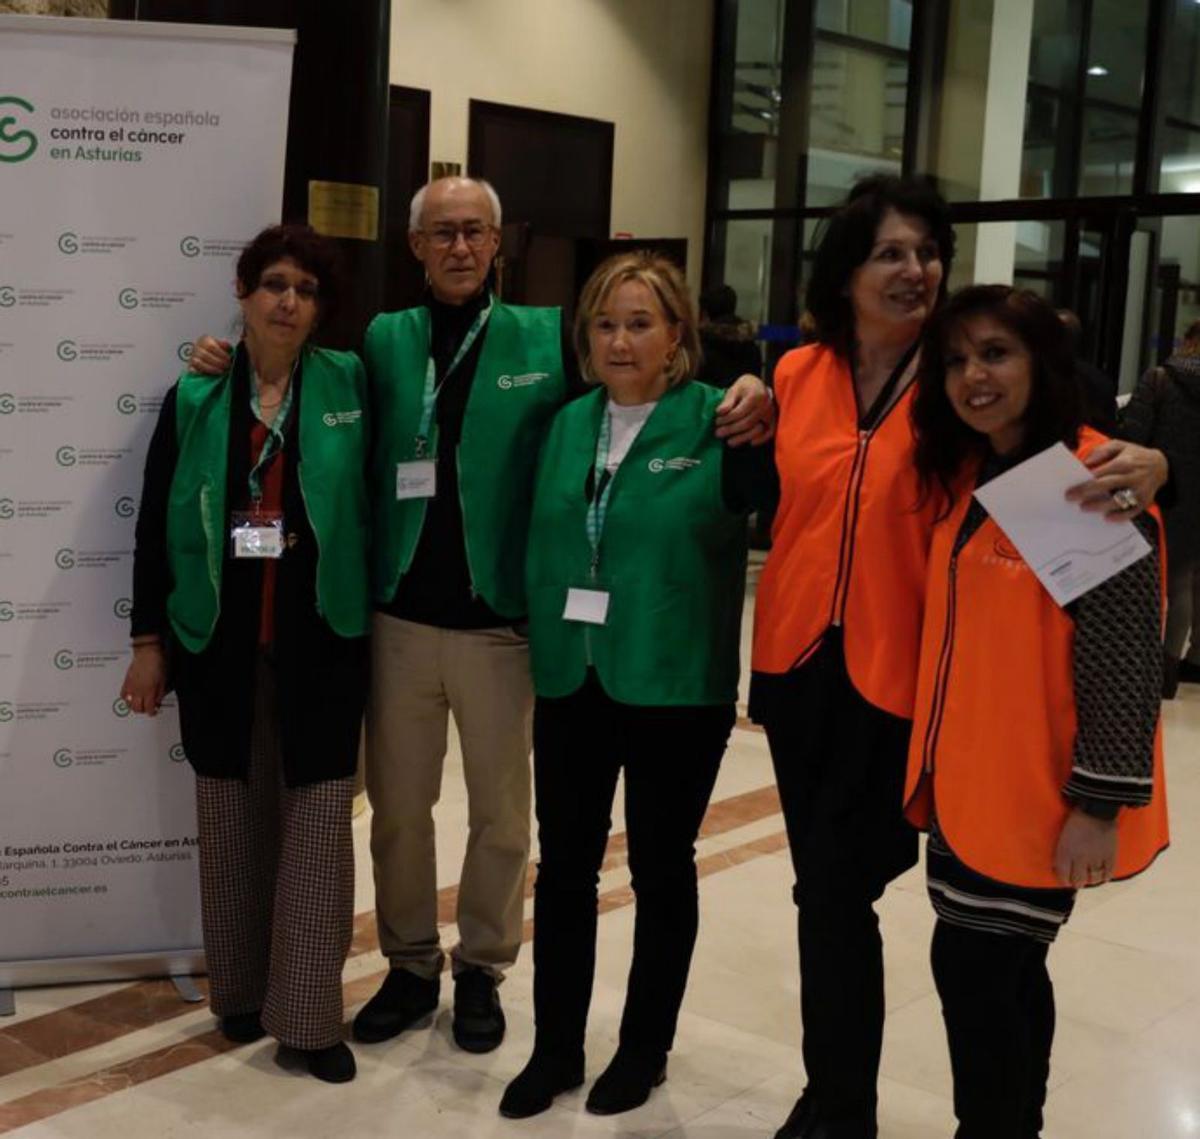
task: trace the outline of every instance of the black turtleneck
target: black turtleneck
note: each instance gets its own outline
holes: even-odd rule
[[[422,303],[431,313],[431,349],[440,388],[435,413],[438,430],[437,492],[427,505],[425,521],[410,569],[403,575],[391,603],[381,607],[382,611],[400,619],[451,629],[479,629],[513,624],[513,619],[500,616],[470,590],[455,454],[462,432],[464,413],[487,330],[483,330],[453,373],[441,383],[454,356],[490,295],[486,291],[462,305],[446,305],[427,291]],[[570,395],[581,386],[569,339],[564,329],[564,363]]]

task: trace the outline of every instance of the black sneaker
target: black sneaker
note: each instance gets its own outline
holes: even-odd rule
[[[496,978],[485,970],[473,967],[465,969],[455,977],[453,1032],[454,1040],[462,1050],[474,1053],[486,1053],[498,1047],[505,1035],[506,1023],[498,995]]]
[[[645,1103],[653,1089],[663,1083],[666,1077],[666,1057],[660,1053],[653,1054],[619,1048],[611,1062],[592,1087],[586,1102],[587,1112],[599,1115],[611,1115],[631,1110]]]
[[[219,1029],[228,1041],[244,1044],[255,1042],[265,1036],[265,1031],[261,1023],[259,1011],[247,1012],[219,1018]]]
[[[438,1005],[440,990],[440,977],[425,979],[404,968],[393,967],[377,993],[359,1012],[353,1020],[352,1030],[354,1039],[364,1043],[375,1043],[387,1040],[410,1028],[428,1026]]]
[[[499,1113],[506,1118],[523,1119],[542,1113],[548,1109],[557,1095],[581,1086],[584,1078],[584,1063],[582,1055],[572,1062],[557,1056],[549,1056],[535,1052],[525,1067],[507,1086],[499,1106]]]
[[[339,1042],[334,1045],[321,1049],[303,1051],[310,1074],[323,1081],[333,1083],[342,1083],[352,1081],[356,1074],[356,1063],[352,1052],[345,1043]]]

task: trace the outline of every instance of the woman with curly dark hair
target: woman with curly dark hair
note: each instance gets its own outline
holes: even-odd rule
[[[928,891],[937,915],[931,959],[950,1045],[958,1139],[1010,1139],[1040,1136],[1055,1017],[1053,989],[1046,966],[1048,948],[1070,915],[1077,889],[1137,874],[1167,845],[1159,716],[1161,601],[1158,524],[1153,512],[1135,519],[1152,551],[1063,608],[1058,605],[974,495],[976,489],[1009,468],[1059,442],[1084,458],[1105,440],[1083,425],[1069,337],[1050,304],[1032,293],[996,285],[970,287],[954,295],[927,325],[913,411],[916,464],[925,503],[936,507],[905,799],[907,818],[930,835],[926,862]]]
[[[246,1043],[269,1033],[301,1054],[313,1076],[336,1083],[354,1078],[355,1058],[343,1042],[341,973],[353,926],[353,870],[351,810],[360,726],[366,689],[368,620],[365,377],[357,356],[311,347],[308,338],[338,298],[333,244],[306,226],[272,226],[247,245],[237,263],[237,295],[245,328],[228,370],[216,376],[186,372],[167,394],[148,452],[134,554],[133,654],[121,693],[133,712],[155,715],[170,681],[177,691],[183,746],[197,776],[201,904],[211,1006],[227,1039]]]

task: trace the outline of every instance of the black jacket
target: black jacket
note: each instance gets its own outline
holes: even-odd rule
[[[168,646],[172,684],[177,691],[183,747],[197,775],[245,779],[249,763],[262,591],[263,562],[224,557],[220,614],[212,639],[201,653],[188,652],[171,633],[165,610],[171,584],[166,557],[167,502],[178,456],[175,416],[175,388],[170,389],[161,411],[147,455],[134,558],[133,636],[157,632]],[[301,496],[297,467],[300,461],[298,424],[303,395],[303,376],[296,370],[293,405],[285,431],[284,524],[288,548],[278,564],[275,589],[275,640],[269,654],[277,673],[278,715],[285,780],[292,787],[353,775],[356,769],[359,735],[367,689],[369,660],[367,637],[344,638],[334,633],[316,611],[317,544]],[[238,488],[246,487],[250,468],[249,376],[241,352],[233,376],[224,534],[229,532],[229,513],[238,508]]]

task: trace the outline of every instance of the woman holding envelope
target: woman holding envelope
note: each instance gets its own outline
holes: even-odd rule
[[[930,834],[927,855],[928,890],[937,915],[931,958],[949,1040],[960,1139],[1015,1139],[1040,1135],[1055,1016],[1046,952],[1070,914],[1077,889],[1131,876],[1146,868],[1168,843],[1159,715],[1162,611],[1158,523],[1152,512],[1133,521],[1149,541],[1150,551],[1062,609],[973,493],[987,481],[1059,442],[1084,459],[1104,438],[1082,425],[1068,337],[1050,305],[1032,293],[999,285],[970,287],[954,295],[932,319],[925,334],[913,413],[917,468],[925,502],[936,505],[906,795],[906,817]]]

